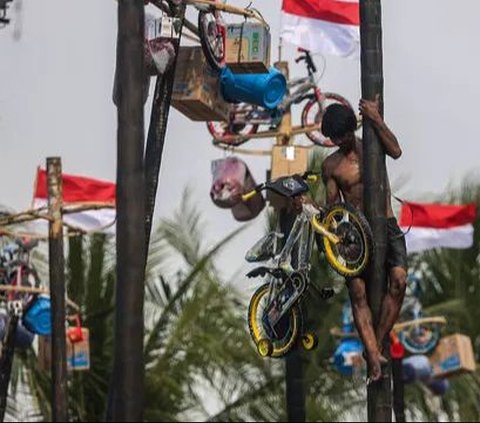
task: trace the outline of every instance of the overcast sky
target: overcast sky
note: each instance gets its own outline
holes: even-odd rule
[[[44,164],[46,156],[61,155],[65,172],[113,180],[116,172],[116,111],[111,100],[116,46],[116,2],[112,0],[23,0],[22,35],[16,42],[13,38],[13,29],[19,18],[11,9],[12,25],[0,30],[0,194],[0,202],[20,210],[29,207],[36,165]],[[480,152],[477,136],[480,63],[478,53],[480,0],[383,0],[385,103],[385,118],[400,140],[405,154],[400,160],[388,163],[392,181],[410,178],[398,193],[410,199],[423,193],[439,193],[450,183],[456,183],[466,173],[476,169]],[[212,146],[204,124],[191,122],[173,109],[169,124],[157,203],[157,218],[169,216],[178,204],[184,187],[189,184],[206,220],[206,238],[210,243],[216,241],[238,226],[229,211],[218,209],[209,200],[210,161],[225,155]],[[360,96],[359,62],[328,57],[326,71],[320,83],[322,89],[341,93],[356,105]],[[221,264],[228,274],[232,274],[242,266],[244,252],[263,230],[264,219],[260,216],[222,257]],[[257,0],[254,4],[264,15],[272,28],[274,61],[280,24],[280,0]],[[263,179],[270,160],[266,158],[245,157],[258,182]],[[293,64],[290,72],[295,76],[303,75],[304,69]],[[289,48],[284,51],[287,58],[293,59],[296,50]],[[250,1],[234,0],[232,4],[245,5]],[[146,107],[147,123],[150,111]]]

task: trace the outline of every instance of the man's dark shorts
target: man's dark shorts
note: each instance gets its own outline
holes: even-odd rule
[[[395,267],[401,267],[407,271],[408,270],[407,257],[407,253],[406,246],[405,237],[402,231],[398,225],[396,218],[392,217],[387,220],[387,254],[386,265],[387,271]]]

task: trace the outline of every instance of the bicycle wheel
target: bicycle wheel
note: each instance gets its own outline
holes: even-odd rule
[[[224,30],[222,30],[222,26],[217,23],[217,19],[215,15],[216,11],[200,11],[198,17],[198,26],[201,44],[206,60],[213,69],[217,71],[224,67],[225,51]]]
[[[230,122],[212,121],[207,122],[207,127],[210,133],[218,143],[226,145],[238,145],[242,144],[250,139],[249,136],[257,133],[259,125],[255,124]],[[240,103],[233,106],[231,114],[231,120],[234,120],[236,116],[248,114],[248,113],[252,106],[244,103]],[[235,138],[241,136],[240,140]]]
[[[263,323],[263,319],[267,304],[269,289],[269,284],[265,284],[258,289],[253,295],[250,301],[248,313],[248,321],[250,333],[252,339],[257,347],[261,342],[266,344],[265,340],[269,340],[273,346],[269,354],[272,358],[277,358],[284,357],[296,344],[298,336],[301,331],[302,322],[300,310],[297,306],[293,306],[290,310],[288,314],[284,316],[276,326],[276,330],[279,334],[277,338],[273,339],[268,335]]]
[[[441,336],[441,325],[437,323],[420,323],[422,324],[414,325],[399,332],[398,335],[399,340],[407,351],[412,354],[427,354],[433,351],[437,346]]]
[[[20,287],[33,288],[40,288],[40,280],[36,270],[32,267],[28,266],[24,263],[19,261],[10,263],[12,270],[8,278],[8,284],[12,286],[18,286],[20,281]],[[13,291],[8,293],[7,296],[8,301],[21,301],[24,308],[27,308],[38,295],[34,293],[24,292],[17,292]],[[18,278],[18,271],[20,271],[20,278]]]
[[[370,226],[362,213],[347,203],[341,203],[331,206],[326,212],[322,224],[326,229],[340,238],[340,242],[336,244],[332,242],[324,235],[322,242],[323,247],[327,261],[332,268],[341,275],[347,277],[355,277],[362,273],[366,267],[372,253],[373,243],[373,237]]]
[[[301,122],[303,127],[317,125],[321,125],[324,111],[330,104],[339,103],[349,107],[353,109],[349,101],[341,95],[327,92],[328,93],[323,93],[323,98],[321,102],[318,101],[316,97],[312,95],[308,97],[309,99],[302,112]],[[320,129],[306,133],[307,137],[315,144],[325,147],[335,147],[335,144],[328,138],[323,135]]]
[[[307,351],[313,351],[318,346],[319,342],[318,336],[315,333],[311,332],[306,332],[302,337],[302,344],[303,348]]]
[[[258,125],[244,124],[230,124],[226,122],[215,122],[211,121],[207,123],[207,127],[214,140],[218,143],[229,146],[234,146],[242,144],[248,141],[250,135],[257,133]]]

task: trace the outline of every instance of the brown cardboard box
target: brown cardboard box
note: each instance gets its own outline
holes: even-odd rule
[[[274,146],[272,150],[272,164],[271,179],[274,180],[284,176],[289,176],[295,174],[302,174],[307,170],[308,158],[308,148],[297,146]]]
[[[267,26],[261,23],[253,22],[247,22],[240,24],[231,24],[227,25],[226,36],[225,59],[226,63],[234,73],[267,73],[270,67],[270,51],[271,39],[270,32]]]
[[[449,377],[465,373],[474,372],[476,368],[476,364],[471,339],[467,336],[459,334],[455,334],[450,336],[442,338],[430,359],[433,369],[433,373],[435,378],[444,377]]]
[[[67,342],[67,370],[72,371],[78,371],[89,370],[90,366],[89,332],[87,328],[82,328],[83,341],[72,344],[67,336],[66,338]],[[38,365],[41,370],[50,371],[51,367],[51,337],[39,336],[38,353]]]
[[[220,80],[218,74],[211,70],[206,61],[201,47],[181,47],[179,53],[173,90],[172,99],[172,105],[178,110],[189,118],[194,121],[219,121],[228,120],[231,105],[224,100],[220,91]]]
[[[301,174],[307,171],[308,161],[308,148],[297,146],[274,146],[272,150],[272,162],[271,171],[269,176],[270,180],[274,180],[278,178],[295,174]],[[267,199],[274,208],[279,209],[288,207],[288,200],[275,193],[268,191],[267,194]]]
[[[89,336],[89,330],[86,328],[82,328],[82,334],[83,340],[80,342],[71,343],[67,337],[67,364],[68,370],[80,371],[89,370],[90,368],[90,359]]]

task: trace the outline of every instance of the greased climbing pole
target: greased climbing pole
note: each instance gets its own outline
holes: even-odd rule
[[[164,75],[158,76],[156,82],[149,129],[148,133],[145,157],[145,179],[146,199],[145,216],[146,246],[148,252],[148,248],[151,232],[153,215],[155,207],[157,188],[164,146],[169,113],[178,55],[183,28],[185,12],[186,6],[182,3],[176,7],[173,1],[169,1],[170,10],[170,14],[179,20],[178,38],[174,40],[175,56],[173,63]]]

